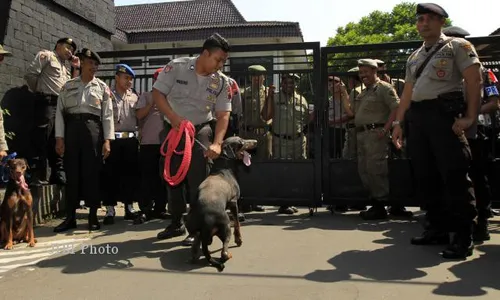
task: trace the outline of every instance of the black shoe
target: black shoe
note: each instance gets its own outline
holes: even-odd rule
[[[194,242],[194,237],[189,235],[190,236],[188,236],[182,241],[182,245],[188,247],[192,246]]]
[[[58,233],[68,231],[68,230],[77,228],[77,225],[76,220],[74,217],[71,217],[67,218],[60,224],[53,229],[54,233]]]
[[[253,205],[252,208],[253,211],[260,212],[264,212],[265,210],[266,209],[262,206],[258,205]]]
[[[383,206],[373,206],[369,209],[365,211],[361,211],[359,214],[362,219],[367,220],[375,220],[386,219],[387,217],[387,212]]]
[[[246,218],[244,214],[240,212],[239,214],[238,212],[238,218],[239,222],[243,222],[247,219]],[[232,214],[229,214],[229,217],[231,221],[234,221],[234,218]]]
[[[453,239],[452,243],[442,252],[442,257],[446,259],[464,259],[473,254],[473,250],[474,246],[472,242],[472,235],[467,233],[457,233]]]
[[[186,234],[186,230],[184,225],[169,225],[165,230],[160,232],[156,235],[159,240],[170,239],[176,237],[183,236]]]
[[[449,237],[448,233],[436,231],[437,230],[425,230],[421,236],[412,238],[411,240],[411,244],[416,245],[442,245],[449,244]]]
[[[474,226],[473,235],[473,241],[476,242],[481,242],[490,240],[490,235],[488,227],[488,223],[489,224],[488,220],[483,220],[478,222],[479,223]]]
[[[140,212],[137,217],[138,218],[134,219],[133,224],[136,225],[142,224],[152,219],[150,214]]]
[[[409,211],[408,212],[404,206],[391,206],[388,210],[389,215],[397,217],[409,218],[413,217],[413,213]]]
[[[281,206],[278,211],[278,214],[286,214],[291,215],[297,212],[296,210],[297,209],[293,207]]]
[[[125,212],[125,214],[124,219],[127,220],[135,220],[138,216],[139,215],[136,211],[132,212],[126,209]]]

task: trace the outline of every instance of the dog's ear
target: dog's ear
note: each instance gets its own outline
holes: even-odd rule
[[[30,169],[27,159],[23,158],[22,157],[22,161],[24,161],[26,168],[26,169]]]

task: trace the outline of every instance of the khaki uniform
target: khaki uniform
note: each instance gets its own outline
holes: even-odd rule
[[[4,125],[3,112],[0,111],[0,151],[7,151],[9,150],[8,147],[6,140],[5,130],[4,129]]]
[[[357,139],[356,135],[355,122],[352,118],[346,125],[346,141],[344,145],[343,152],[343,158],[352,160],[356,159],[357,155]],[[358,107],[359,109],[360,102],[357,98],[362,91],[362,87],[357,85],[351,92],[349,98],[350,106],[354,114],[356,114]]]
[[[65,65],[63,60],[61,60],[54,51],[43,50],[38,52],[34,59],[28,67],[24,78],[32,91],[36,93],[42,93],[48,95],[59,95],[60,91],[63,86],[71,77],[68,70]]]
[[[304,126],[308,123],[309,117],[309,110],[307,101],[300,95],[296,93],[292,96],[287,95],[281,91],[274,96],[274,108],[273,127],[272,152],[273,158],[286,159],[306,159],[306,137],[303,132]]]
[[[272,119],[267,122],[262,119],[261,114],[264,107],[267,91],[265,86],[261,86],[258,90],[251,87],[248,87],[243,90],[242,95],[244,105],[243,112],[242,128],[240,130],[240,134],[242,138],[258,140],[256,152],[256,157],[259,159],[270,159],[272,152],[272,136],[269,131],[269,127],[272,122]]]
[[[387,121],[392,111],[398,107],[399,100],[392,85],[379,79],[374,85],[363,90],[356,99],[359,103],[359,107],[355,108],[355,123],[357,131],[357,141],[358,171],[363,184],[368,190],[372,199],[377,200],[388,200],[389,192],[388,169],[387,159],[388,151],[388,138],[379,138],[379,133],[383,126]],[[366,127],[373,125],[372,129]]]

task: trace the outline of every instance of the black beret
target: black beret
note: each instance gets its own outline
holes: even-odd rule
[[[98,54],[94,52],[89,49],[85,48],[83,48],[78,55],[78,56],[80,59],[85,58],[89,58],[94,60],[97,61],[98,64],[101,64],[101,59]]]
[[[443,29],[442,32],[444,34],[447,36],[454,37],[458,37],[463,38],[470,35],[471,34],[464,29],[460,27],[456,26],[450,26],[448,27]]]
[[[74,52],[75,51],[77,50],[77,46],[75,42],[70,38],[62,38],[58,40],[56,44],[67,44],[73,47]]]
[[[420,14],[425,14],[429,13],[436,14],[445,18],[448,18],[448,13],[440,6],[436,4],[432,3],[421,3],[417,5],[417,15]]]

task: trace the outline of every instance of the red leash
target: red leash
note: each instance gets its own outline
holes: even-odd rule
[[[163,177],[166,182],[172,186],[176,186],[182,182],[186,176],[190,166],[192,155],[192,150],[194,141],[195,131],[194,125],[190,121],[184,120],[180,123],[180,128],[179,130],[172,128],[163,142],[161,146],[160,152],[165,158]],[[170,173],[170,168],[171,160],[174,154],[183,156],[182,162],[177,172],[173,177]],[[175,150],[179,144],[183,135],[185,136],[185,140],[184,151],[177,151]],[[167,150],[165,154],[164,147],[167,142]]]

